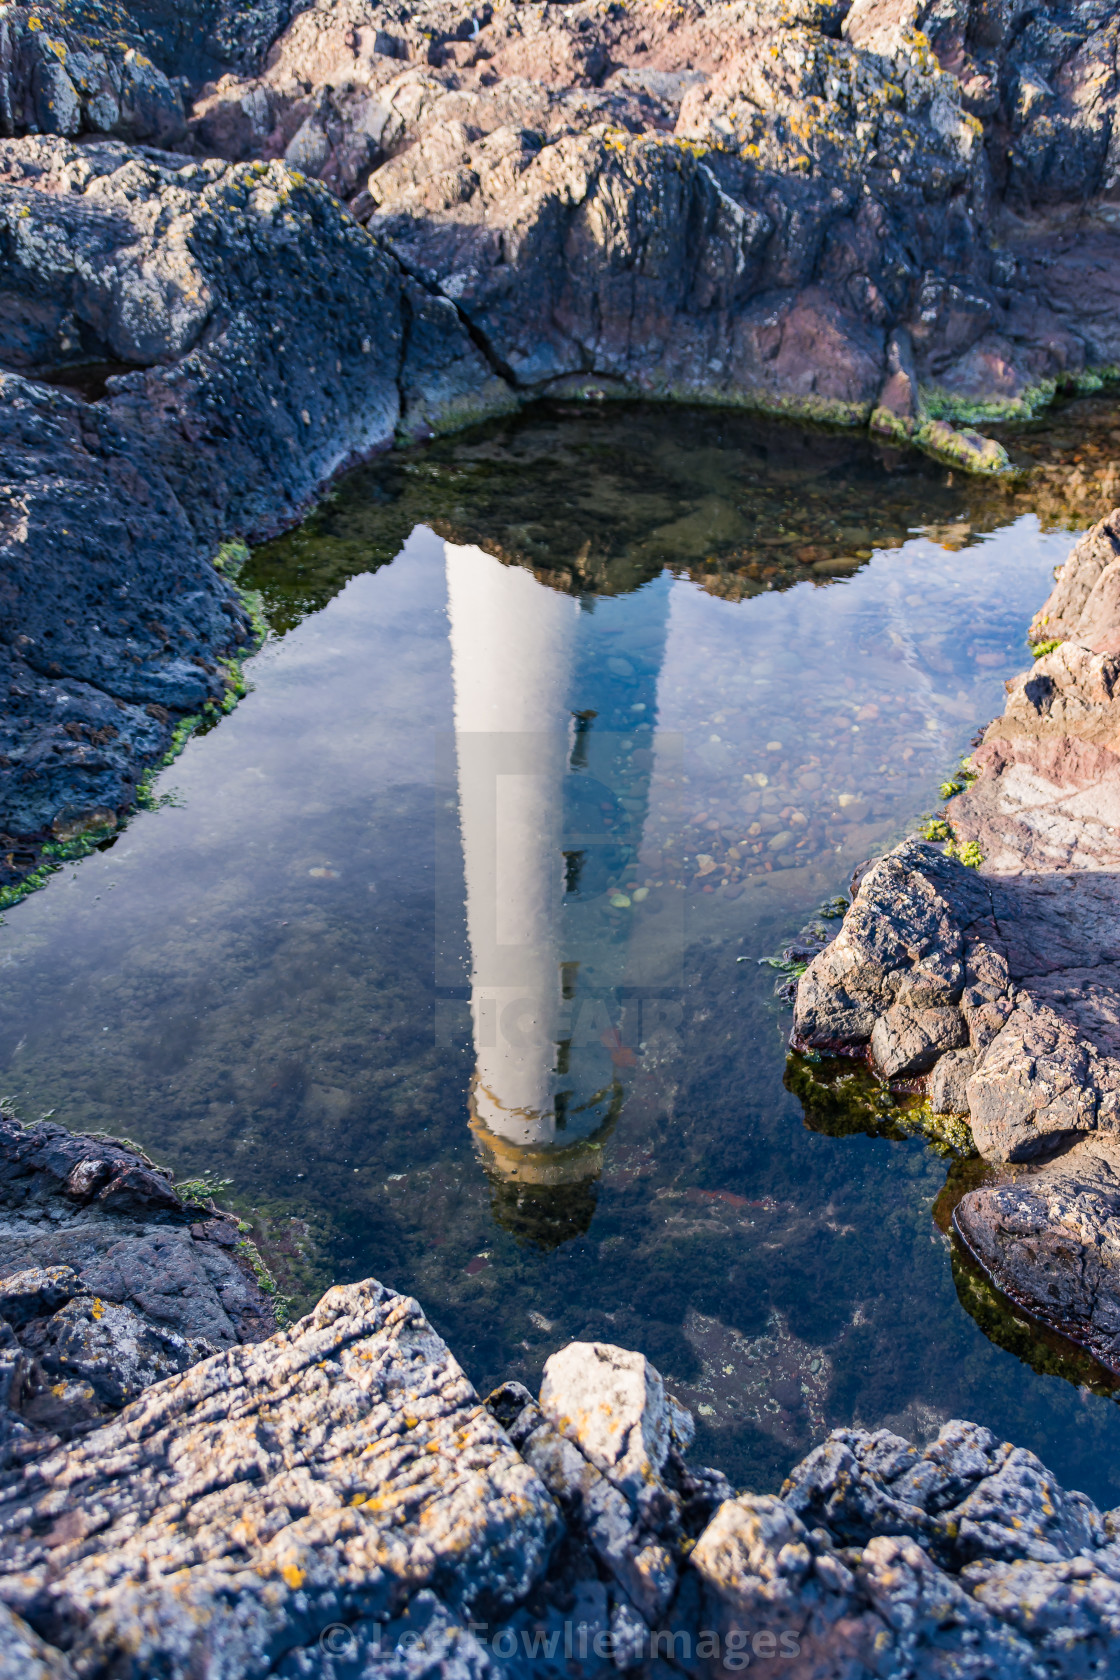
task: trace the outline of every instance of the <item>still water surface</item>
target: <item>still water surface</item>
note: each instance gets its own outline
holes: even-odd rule
[[[576,1336],[643,1348],[699,1416],[702,1454],[743,1484],[769,1489],[827,1427],[855,1423],[923,1437],[956,1414],[1036,1449],[1065,1482],[1120,1503],[1120,1412],[1018,1328],[996,1346],[957,1297],[977,1300],[931,1213],[950,1164],[919,1139],[820,1135],[783,1083],[789,1018],[765,959],[846,886],[853,868],[912,829],[1025,658],[1024,628],[1074,539],[1025,515],[1001,528],[930,462],[876,454],[867,444],[735,418],[624,411],[590,418],[548,412],[383,462],[354,477],[302,531],[257,553],[244,580],[263,588],[275,633],[248,668],[252,693],[161,777],[169,802],[8,914],[0,936],[0,1082],[27,1116],[52,1107],[67,1125],[128,1135],[182,1175],[218,1172],[244,1207],[308,1220],[321,1281],[375,1275],[419,1297],[481,1389],[511,1375],[535,1384],[547,1354]]]

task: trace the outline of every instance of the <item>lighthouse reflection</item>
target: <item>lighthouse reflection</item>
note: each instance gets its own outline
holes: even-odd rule
[[[635,875],[655,765],[675,748],[656,733],[657,687],[668,623],[669,579],[657,579],[627,599],[625,617],[605,598],[563,593],[479,549],[445,544],[455,710],[456,769],[470,962],[470,994],[475,1066],[471,1087],[471,1126],[490,1182],[495,1219],[521,1239],[549,1249],[585,1231],[591,1222],[605,1143],[623,1108],[625,1070],[635,1063],[640,995],[666,983],[664,926],[651,944],[640,909],[644,893]]]

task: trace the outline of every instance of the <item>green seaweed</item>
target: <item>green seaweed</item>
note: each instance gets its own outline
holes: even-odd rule
[[[865,1062],[811,1052],[792,1052],[787,1060],[783,1084],[801,1101],[805,1125],[812,1131],[836,1137],[860,1134],[903,1141],[917,1137],[923,1138],[937,1155],[956,1160],[976,1155],[968,1120],[958,1116],[934,1114],[925,1098],[906,1093],[896,1096],[889,1087]]]

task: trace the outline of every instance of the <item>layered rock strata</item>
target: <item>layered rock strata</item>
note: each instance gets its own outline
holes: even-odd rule
[[[1019,1165],[961,1200],[953,1219],[959,1236],[1007,1297],[1120,1372],[1120,968],[1116,956],[1120,915],[1120,701],[1114,648],[1120,648],[1120,513],[1110,514],[1075,545],[1031,631],[1042,644],[1033,668],[1010,683],[1006,711],[986,731],[971,760],[976,777],[947,807],[956,838],[948,847],[910,839],[867,870],[837,938],[811,962],[797,989],[794,1033],[799,1046],[866,1057],[885,1079],[922,1079],[933,1111],[968,1114],[976,1146],[988,1160]],[[983,861],[979,869],[964,867],[960,853]]]

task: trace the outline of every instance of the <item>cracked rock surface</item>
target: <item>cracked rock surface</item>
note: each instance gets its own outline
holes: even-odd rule
[[[999,468],[1000,449],[945,422],[1028,410],[1059,382],[1120,360],[1115,321],[1116,20],[1105,5],[1000,13],[960,0],[947,4],[741,4],[532,6],[313,0],[278,35],[258,76],[223,78],[198,90],[189,123],[195,143],[233,158],[280,156],[327,181],[417,275],[455,303],[512,382],[525,391],[583,382],[669,395],[686,394],[873,423],[976,470]]]
[[[692,1422],[641,1355],[600,1343],[570,1345],[549,1361],[539,1403],[513,1382],[480,1399],[415,1302],[371,1281],[330,1290],[310,1316],[265,1342],[224,1352],[159,1382],[79,1442],[0,1476],[0,1676],[108,1675],[191,1680],[200,1673],[307,1680],[545,1677],[600,1680],[624,1670],[717,1678],[738,1671],[743,1653],[761,1673],[819,1677],[1078,1676],[1109,1670],[1120,1642],[1120,1563],[1116,1516],[1061,1488],[1038,1459],[970,1423],[949,1422],[924,1450],[884,1431],[837,1430],[792,1472],[779,1497],[734,1493],[720,1475],[685,1464]]]
[[[423,294],[323,188],[278,165],[237,165],[130,148],[118,141],[41,137],[0,141],[0,436],[0,695],[0,851],[10,880],[33,864],[43,840],[67,840],[86,829],[110,833],[181,718],[224,702],[231,679],[228,663],[252,644],[248,614],[231,581],[211,563],[225,539],[265,533],[293,520],[334,471],[390,441],[396,427],[446,417],[468,386],[485,395],[490,373],[449,305]]]

